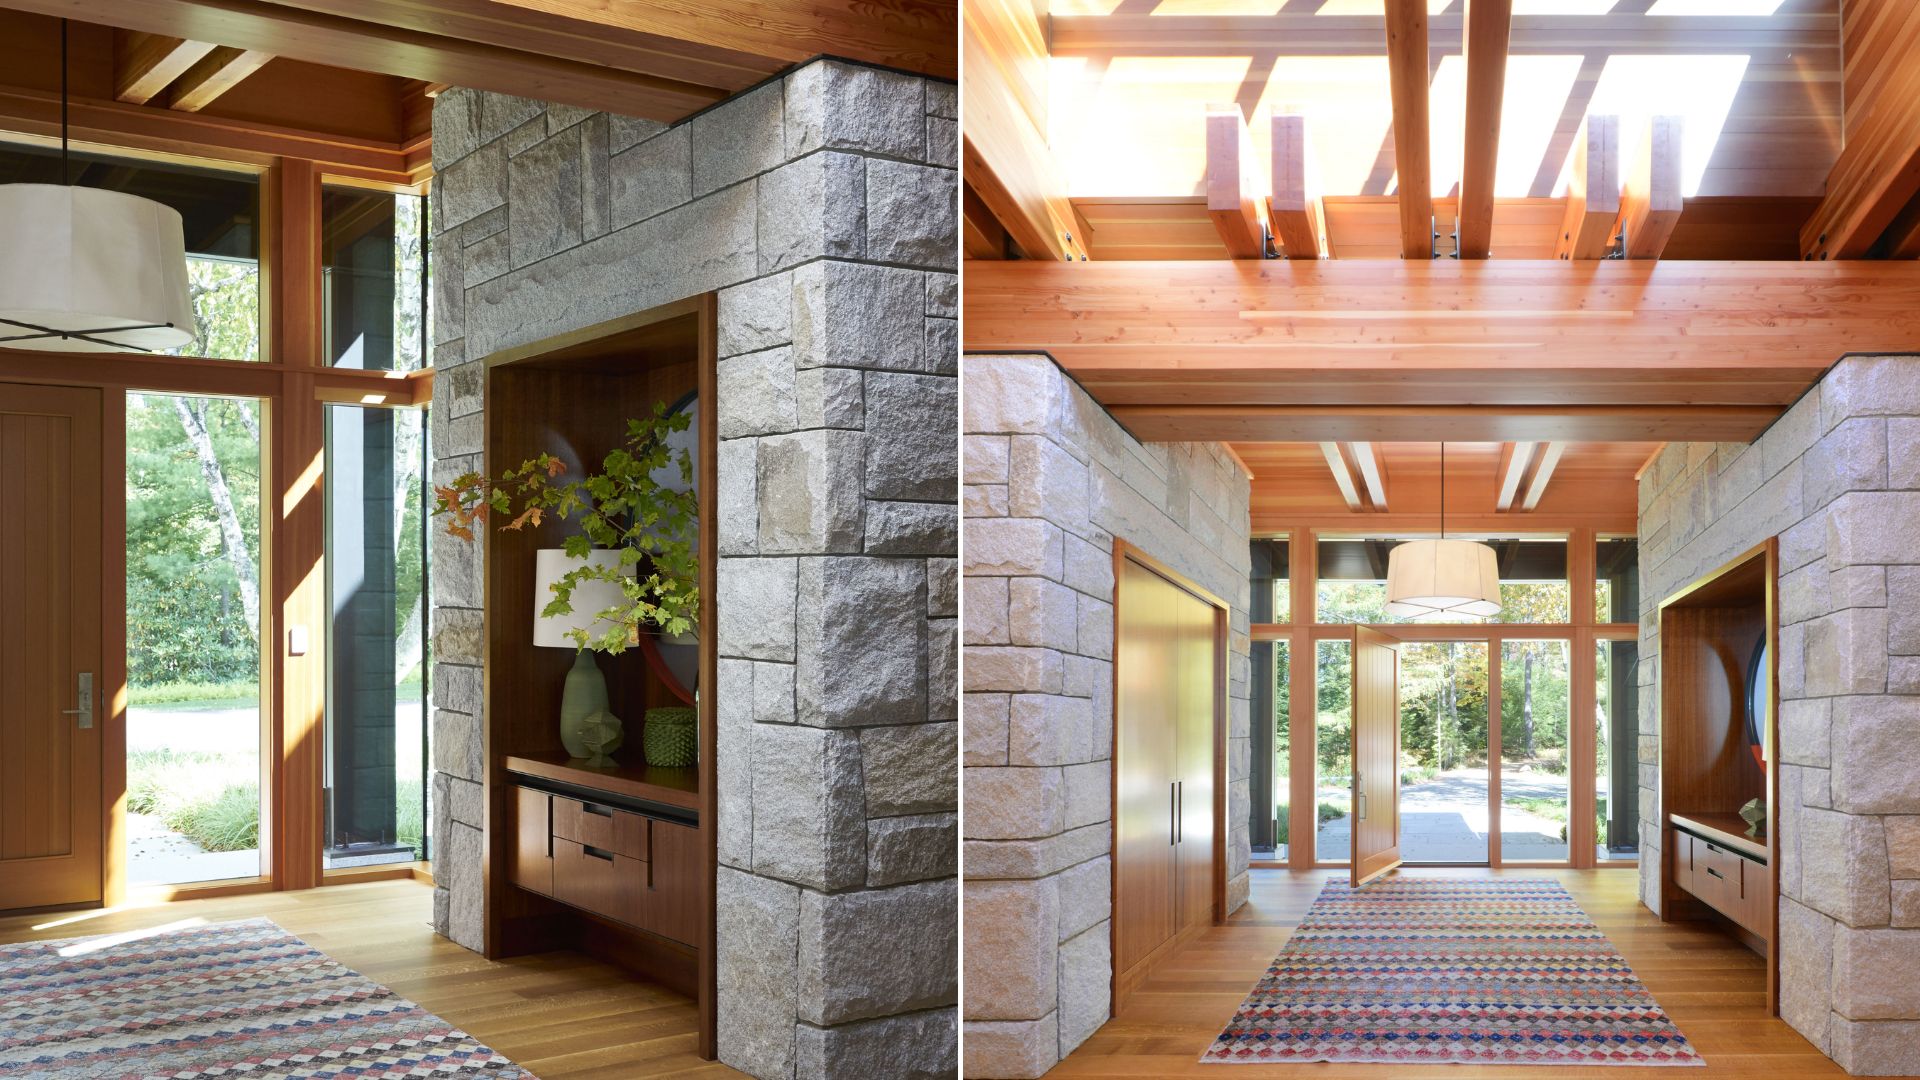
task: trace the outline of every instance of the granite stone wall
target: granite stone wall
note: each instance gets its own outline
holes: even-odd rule
[[[1657,911],[1659,846],[1657,691],[1659,600],[1771,535],[1780,536],[1780,682],[1781,1012],[1786,1020],[1830,1057],[1855,1074],[1907,1075],[1920,1057],[1920,843],[1920,357],[1858,357],[1844,360],[1754,444],[1673,444],[1641,478],[1639,535],[1642,572],[1642,894]]]
[[[718,1039],[722,1060],[757,1077],[943,1076],[957,1071],[957,555],[956,99],[951,83],[819,60],[673,126],[464,89],[441,94],[434,111],[435,480],[495,464],[482,462],[483,361],[489,354],[710,290],[719,290],[718,843]],[[477,547],[440,537],[434,548],[436,929],[469,948],[481,947],[481,571]]]
[[[1249,765],[1249,480],[1221,445],[1200,443],[1140,444],[1045,356],[971,355],[964,369],[965,688],[963,760],[966,795],[965,886],[965,1072],[972,1077],[1038,1077],[1087,1038],[1109,1015],[1114,537],[1119,537],[1179,570],[1230,603],[1228,815],[1229,909],[1237,909],[1247,897]]]

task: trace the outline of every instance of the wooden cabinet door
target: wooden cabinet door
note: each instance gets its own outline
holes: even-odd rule
[[[1175,771],[1177,695],[1173,589],[1164,579],[1130,560],[1121,560],[1117,585],[1117,621],[1115,648],[1115,813],[1116,971],[1129,971],[1173,935],[1175,923],[1176,789]]]
[[[525,787],[515,787],[515,838],[512,861],[509,867],[509,879],[512,883],[546,896],[554,895],[554,861],[552,853],[551,805],[554,800],[545,792]]]
[[[0,384],[0,909],[93,903],[102,900],[103,868],[102,738],[117,688],[103,685],[103,631],[106,619],[125,615],[103,611],[102,497],[102,396],[97,389]],[[92,685],[89,702],[80,701],[82,678]]]
[[[1354,797],[1354,814],[1352,823],[1351,884],[1356,887],[1400,865],[1398,806],[1398,754],[1399,746],[1398,649],[1395,639],[1363,627],[1356,627],[1352,655],[1352,750]]]
[[[1177,684],[1180,696],[1177,721],[1176,796],[1179,825],[1177,836],[1177,921],[1179,928],[1211,923],[1214,917],[1215,824],[1214,807],[1216,712],[1218,678],[1214,608],[1184,590],[1171,591],[1178,616]]]
[[[700,927],[699,909],[702,893],[699,880],[701,870],[700,845],[701,835],[697,829],[657,819],[649,819],[652,856],[649,878],[640,901],[637,925],[646,930],[685,944],[696,945]]]

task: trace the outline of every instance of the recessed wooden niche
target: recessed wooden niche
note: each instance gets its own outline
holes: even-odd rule
[[[572,650],[533,646],[535,550],[560,546],[572,527],[553,520],[515,532],[489,526],[481,539],[485,546],[485,950],[490,959],[571,947],[592,952],[696,999],[700,1016],[700,1054],[714,1058],[714,609],[716,442],[714,297],[708,294],[486,357],[485,471],[490,475],[546,451],[564,459],[575,477],[624,442],[628,421],[697,392],[697,486],[700,527],[699,763],[687,769],[650,768],[642,759],[643,717],[648,708],[686,704],[649,667],[640,649],[596,657],[608,683],[611,711],[622,720],[626,738],[609,769],[568,758],[559,738],[558,711]]]
[[[1701,919],[1716,923],[1766,959],[1769,1011],[1778,1012],[1777,679],[1777,539],[1770,539],[1663,601],[1659,610],[1660,806],[1662,813],[1661,919]],[[1750,837],[1737,811],[1754,797],[1764,799],[1767,811],[1760,836]],[[1756,760],[1747,732],[1751,712],[1765,760]],[[1758,691],[1752,706],[1748,698],[1749,677],[1757,673]]]

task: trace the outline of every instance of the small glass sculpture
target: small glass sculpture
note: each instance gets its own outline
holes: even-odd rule
[[[603,708],[590,713],[579,722],[579,739],[588,752],[587,765],[600,768],[610,767],[615,764],[610,755],[621,747],[624,737],[621,721]]]
[[[1748,823],[1747,835],[1757,838],[1766,818],[1766,803],[1760,798],[1755,798],[1750,800],[1739,809],[1739,816]]]

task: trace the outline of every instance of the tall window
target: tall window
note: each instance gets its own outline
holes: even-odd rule
[[[178,884],[258,875],[261,777],[261,403],[247,399],[133,393],[127,397],[126,529],[128,702],[127,743],[128,876],[133,885]]]
[[[20,143],[0,143],[0,183],[74,184],[143,196],[181,212],[188,260],[189,289],[196,321],[194,341],[176,351],[182,355],[248,361],[260,360],[259,183],[250,173],[221,171],[76,151],[69,153],[69,170],[63,178],[59,148]]]
[[[1392,538],[1323,539],[1318,545],[1318,579],[1316,589],[1316,622],[1384,624],[1411,621],[1386,613],[1386,582],[1390,552],[1404,541]],[[1503,623],[1566,623],[1570,617],[1566,543],[1558,539],[1475,538],[1495,549],[1501,580],[1502,611],[1495,621]],[[1443,621],[1472,621],[1456,618]]]
[[[326,358],[329,365],[375,370],[415,371],[428,366],[431,335],[427,267],[427,201],[420,197],[329,186],[322,190],[322,250],[326,320]]]
[[[1287,841],[1286,803],[1287,687],[1287,643],[1256,640],[1249,651],[1252,672],[1251,716],[1271,718],[1271,724],[1256,722],[1252,730],[1250,749],[1255,758],[1279,764],[1253,768],[1248,802],[1249,832],[1256,859],[1284,857]],[[1288,621],[1288,547],[1285,539],[1257,539],[1250,542],[1252,584],[1250,617],[1256,624]]]
[[[1504,861],[1566,861],[1570,850],[1570,647],[1566,640],[1507,640],[1501,646],[1501,856]]]
[[[1316,765],[1315,785],[1316,859],[1323,863],[1348,863],[1351,851],[1352,729],[1352,642],[1342,640],[1324,640],[1315,643],[1316,702],[1315,707]]]

